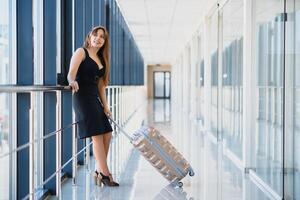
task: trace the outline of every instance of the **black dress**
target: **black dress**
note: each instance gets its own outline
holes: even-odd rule
[[[79,90],[73,94],[73,106],[75,113],[75,118],[78,123],[78,138],[82,139],[93,136],[107,133],[112,131],[112,128],[105,113],[101,102],[98,93],[98,82],[100,78],[104,76],[105,72],[105,64],[103,68],[99,69],[98,65],[93,59],[89,57],[88,51],[84,48],[85,54],[85,58],[80,65],[77,73],[76,80],[79,86]],[[102,59],[102,63],[104,63]]]

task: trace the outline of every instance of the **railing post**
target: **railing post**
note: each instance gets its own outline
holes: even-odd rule
[[[113,175],[114,173],[115,166],[115,162],[113,162],[113,156],[114,152],[115,148],[114,150],[115,143],[113,142],[110,149],[110,164]],[[111,94],[112,110],[112,112],[111,110],[114,119],[116,120],[115,109],[115,87],[114,87],[110,90],[112,90]],[[114,134],[112,134],[112,140],[115,141],[116,141],[115,134],[116,127],[113,123]],[[115,157],[114,158],[115,160]]]
[[[121,124],[122,128],[124,124],[123,109],[123,87],[121,87],[120,90],[121,95],[120,96],[120,107],[121,111],[120,112]]]
[[[119,169],[119,154],[118,147],[117,149],[119,139],[118,134],[117,136],[119,129],[118,131],[118,127],[116,127],[117,131],[116,132],[116,136],[114,148],[115,149],[114,153],[115,167],[115,174],[117,174]],[[115,107],[116,111],[115,112],[116,118],[115,118],[117,123],[120,124],[119,117],[119,108],[118,110],[119,106],[118,103],[119,98],[118,94],[119,90],[119,87],[116,87],[115,94],[116,92],[115,103]]]
[[[121,171],[121,157],[122,159],[121,154],[122,152],[120,150],[120,142],[121,138],[119,137],[118,136],[117,143],[117,147],[116,145],[118,160],[118,165],[117,163],[118,169],[118,173],[122,172]],[[121,87],[119,86],[117,90],[118,92],[117,91],[118,96],[117,103],[118,113],[117,117],[118,115],[118,123],[122,126],[121,116],[120,97]]]
[[[89,146],[90,142],[90,138],[86,138],[86,152],[85,150],[86,153],[85,158],[86,164],[85,162],[86,166],[86,168],[89,172],[90,168],[90,144]]]
[[[77,124],[75,124],[72,129],[72,158],[73,156],[72,165],[72,184],[75,185],[76,185],[77,168],[77,155],[76,157],[77,151],[77,140],[76,136],[77,132]],[[75,122],[74,115],[73,116],[73,123]]]
[[[112,103],[111,98],[112,93],[111,92],[112,88],[110,87],[108,88],[107,89],[107,103],[108,101],[110,111],[112,112],[112,105],[113,107]],[[109,157],[108,162],[108,164],[107,162],[109,168],[111,169],[112,165],[111,162],[111,158]],[[111,151],[110,149],[109,154],[108,156],[112,155],[111,154]],[[113,115],[112,117],[114,117]],[[111,147],[109,148],[111,149]],[[113,141],[113,138],[112,139]]]
[[[61,169],[60,171],[61,165],[61,131],[56,134],[56,172],[57,170],[56,179],[56,195],[59,199],[61,196]],[[57,91],[56,94],[56,130],[60,130],[62,128],[61,125],[61,91]]]
[[[30,124],[29,141],[30,145],[29,150],[29,192],[30,196],[29,198],[30,200],[34,200],[35,198],[35,194],[34,171],[34,103],[35,105],[34,98],[34,92],[30,92],[30,107],[29,116]]]

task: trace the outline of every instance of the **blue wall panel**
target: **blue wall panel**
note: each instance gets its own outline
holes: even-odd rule
[[[50,0],[44,0],[44,53],[44,84],[47,85],[56,85],[56,52],[57,54],[56,47],[56,35],[56,1]]]
[[[84,1],[80,0],[76,0],[78,1],[75,1],[75,49],[76,49],[83,46],[83,43],[85,38],[85,34],[86,34],[84,31],[85,27],[84,24],[85,26],[84,20],[85,22],[84,7],[85,9]],[[77,147],[79,152],[84,146],[85,144],[85,141],[83,140],[78,140],[78,145]],[[84,162],[84,156],[85,155],[81,154],[78,157],[78,162],[79,164],[83,164]]]
[[[32,0],[18,0],[17,3],[17,8],[18,6],[17,13],[17,56],[17,84],[22,85],[29,85],[33,84],[33,34],[32,25],[33,27],[32,20]]]
[[[90,31],[93,26],[93,0],[86,0],[85,3],[84,8],[86,9],[84,11],[85,17],[84,21],[83,19],[84,24],[85,32],[84,30],[84,35],[85,35]]]
[[[56,118],[55,114],[56,110],[55,111],[56,103],[56,94],[53,92],[46,92],[48,93],[44,93],[44,135],[47,135],[52,132],[56,130],[56,126],[55,124]],[[47,138],[44,142],[44,180],[45,180],[51,176],[56,170],[56,159],[52,159],[56,157],[56,140],[55,136],[51,136],[53,137]],[[55,194],[56,190],[56,186],[55,178],[54,176],[44,187],[47,189],[53,194]]]
[[[62,95],[62,103],[63,107],[62,112],[62,127],[66,127],[72,123],[72,106],[70,102],[72,102],[72,96],[71,92],[63,92]],[[72,130],[73,129],[69,128],[62,131],[62,165],[66,163],[72,156]],[[72,174],[72,163],[70,163],[62,170],[70,177]]]
[[[56,1],[48,0],[44,0],[44,56],[44,85],[56,85],[56,42],[52,42],[56,40]],[[44,136],[56,130],[56,95],[53,91],[52,93],[44,93]],[[52,159],[56,157],[56,139],[54,135],[53,137],[49,138],[44,141],[44,181],[56,171],[56,160]],[[56,186],[55,177],[44,186],[44,188],[49,190],[52,194],[56,194]]]
[[[30,95],[28,94],[18,94],[17,97],[17,114],[18,112],[17,119],[17,146],[20,146],[24,144],[29,142],[29,119],[30,99]],[[23,199],[29,192],[29,148],[27,148],[17,153],[17,199]]]
[[[72,54],[73,54],[72,49],[72,0],[64,0],[63,14],[64,18],[63,17],[62,32],[62,53],[63,65],[65,69],[65,75],[69,69],[69,65]],[[62,127],[65,127],[72,123],[72,104],[69,102],[72,102],[72,95],[69,91],[67,92],[62,92]],[[62,131],[62,166],[71,158],[72,154],[72,129],[70,128]],[[67,174],[70,178],[72,174],[72,163],[70,163],[62,170]]]
[[[83,11],[84,5],[82,0],[75,0],[75,50],[83,45],[84,39],[85,39],[84,30],[84,13]]]
[[[32,13],[32,0],[17,0],[17,67],[17,85],[33,85],[33,46]],[[29,120],[30,98],[30,94],[18,94],[17,97],[17,146],[19,146],[29,142]],[[25,197],[29,192],[29,148],[27,148],[17,153],[17,199],[21,199]]]
[[[100,10],[100,1],[98,0],[93,0],[94,4],[93,7],[94,11],[93,22],[93,26],[99,26],[100,24],[101,13]]]

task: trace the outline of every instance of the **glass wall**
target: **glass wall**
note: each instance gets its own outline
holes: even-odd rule
[[[12,83],[12,76],[11,53],[11,45],[12,39],[11,28],[12,24],[11,19],[12,12],[11,7],[11,0],[0,0],[0,11],[1,15],[0,20],[0,85]],[[0,156],[8,152],[11,145],[11,139],[12,135],[11,130],[11,114],[10,110],[11,106],[11,100],[12,96],[4,93],[0,93]],[[10,173],[12,173],[11,162],[11,156],[7,156],[0,159],[0,175],[1,179],[0,184],[0,199],[7,199],[11,198],[10,193],[10,187],[12,180]]]
[[[116,0],[107,0],[106,3],[106,27],[110,35],[110,51],[111,55],[110,82],[111,85],[144,85],[144,61],[142,56],[130,30],[122,15],[119,7]]]
[[[209,83],[205,86],[211,91],[208,97],[210,97],[211,101],[204,99],[207,103],[209,107],[210,118],[205,119],[208,132],[213,137],[208,137],[206,140],[204,155],[204,167],[205,171],[204,186],[204,199],[218,199],[218,190],[220,189],[218,181],[220,180],[220,170],[219,172],[220,160],[218,159],[219,155],[219,149],[217,144],[218,132],[218,46],[218,36],[219,38],[218,30],[219,32],[218,24],[219,14],[218,10],[215,10],[209,19],[208,32],[208,42],[206,43],[208,46],[208,60],[209,66],[203,68],[208,70],[206,70],[204,76],[206,80],[205,83]],[[203,98],[207,97],[205,94]],[[206,77],[210,75],[210,78]],[[204,118],[208,117],[204,115]]]
[[[202,128],[199,132],[203,132],[204,141],[209,143],[204,150],[203,166],[204,192],[205,199],[300,199],[300,88],[300,0],[230,0],[228,1],[213,1],[216,3],[205,16],[204,21],[198,31],[203,30],[204,34],[199,34],[199,47],[196,60],[197,82],[196,86],[197,96],[197,120],[197,125]],[[175,76],[179,78],[188,76],[182,76],[176,66],[185,66],[190,67],[190,63],[185,60],[178,60],[178,64],[174,67]],[[182,94],[175,91],[183,89],[179,86],[174,88],[175,98],[180,99]],[[233,188],[243,190],[243,194],[238,192],[231,195]],[[249,173],[249,179],[239,178],[235,180],[236,176],[241,177]],[[193,91],[193,84],[189,85],[187,93]],[[184,49],[181,55],[188,54],[187,49]],[[201,123],[202,119],[206,121],[203,127]],[[207,111],[203,113],[202,105]]]
[[[255,104],[256,102],[255,113],[256,124],[255,133],[255,140],[256,142],[254,154],[256,163],[255,166],[257,175],[270,186],[275,192],[282,196],[283,182],[282,170],[283,160],[283,103],[284,95],[283,90],[284,44],[284,21],[283,17],[284,7],[284,1],[266,0],[262,1],[256,0],[255,13],[256,18],[255,25],[255,45],[254,49],[255,55],[255,79],[256,77],[255,86]]]
[[[242,85],[243,79],[243,29],[243,0],[237,0],[235,1],[229,1],[222,9],[222,21],[223,19],[222,28],[223,33],[222,36],[222,130],[224,143],[236,156],[242,160],[243,148],[242,143],[243,139],[242,126],[242,107],[243,103],[242,99],[243,95],[243,89]]]
[[[284,131],[285,139],[284,148],[285,150],[284,157],[286,172],[284,183],[284,194],[292,199],[300,199],[300,152],[300,92],[299,88],[300,84],[300,18],[300,0],[290,0],[286,2],[286,9],[287,15],[286,28],[285,35],[286,33],[285,42],[285,89],[286,94],[285,103],[285,133]]]
[[[196,82],[196,90],[197,96],[196,94],[197,108],[197,119],[200,120],[202,125],[204,124],[204,109],[205,111],[204,102],[204,47],[203,34],[201,31],[201,33],[197,38],[198,42],[197,40],[198,45],[197,46],[198,50],[197,61]]]
[[[210,50],[209,54],[210,56],[211,76],[211,130],[215,137],[217,137],[218,131],[218,21],[219,15],[217,10],[213,15],[210,21],[210,35],[209,40],[210,46]]]
[[[295,6],[295,25],[294,29],[295,39],[294,43],[295,51],[294,56],[295,60],[294,69],[291,74],[291,76],[294,76],[293,97],[294,97],[293,102],[293,115],[292,113],[293,119],[292,117],[293,125],[293,135],[292,139],[293,145],[289,146],[293,146],[293,150],[294,154],[292,158],[294,164],[293,169],[293,191],[292,196],[296,199],[300,199],[300,158],[300,115],[300,1],[298,0],[297,0]],[[292,157],[292,152],[291,155]]]

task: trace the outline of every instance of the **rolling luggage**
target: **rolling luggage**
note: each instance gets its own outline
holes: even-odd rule
[[[171,143],[154,128],[150,127],[144,126],[139,129],[131,136],[121,127],[117,124],[114,120],[110,119],[118,128],[130,141],[139,152],[169,181],[170,181],[172,185],[182,187],[181,179],[185,177],[188,173],[190,176],[194,176],[194,171],[188,162],[174,147]]]

